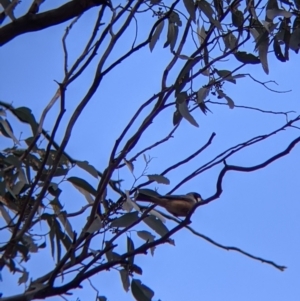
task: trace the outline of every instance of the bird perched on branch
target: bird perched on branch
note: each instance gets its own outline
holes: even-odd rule
[[[195,192],[191,192],[185,195],[166,195],[162,196],[155,192],[147,189],[139,191],[136,197],[136,201],[152,202],[153,203],[165,208],[169,212],[175,216],[186,216],[196,203],[202,201],[201,195]]]

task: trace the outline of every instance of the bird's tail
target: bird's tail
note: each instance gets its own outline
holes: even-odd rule
[[[165,205],[165,200],[162,199],[158,196],[151,196],[147,194],[140,192],[139,192],[136,197],[136,201],[147,202],[151,202],[153,203],[164,207]]]

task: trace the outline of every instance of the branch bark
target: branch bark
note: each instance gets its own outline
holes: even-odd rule
[[[49,27],[62,23],[75,17],[96,6],[103,5],[108,5],[108,2],[105,0],[73,0],[61,6],[52,10],[47,11],[39,14],[28,13],[0,29],[0,46],[2,46],[18,36],[25,33],[30,32],[42,30]]]

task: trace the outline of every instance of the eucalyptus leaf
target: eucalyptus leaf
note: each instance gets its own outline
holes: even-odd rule
[[[116,219],[111,222],[110,226],[112,227],[116,227],[121,228],[128,227],[138,220],[139,219],[138,212],[137,211],[133,212],[127,213],[122,216],[121,217]]]
[[[22,181],[18,181],[13,187],[13,193],[16,195],[18,195],[26,183],[27,182]]]
[[[184,6],[185,4],[186,9],[189,14],[191,19],[195,22],[195,4],[193,0],[183,0]]]
[[[26,283],[27,282],[29,277],[29,273],[24,269],[22,272],[22,276],[20,278],[19,276],[18,283],[20,286],[22,283]]]
[[[125,164],[132,174],[133,174],[134,168],[134,166],[132,162],[127,160],[124,158],[124,160]]]
[[[73,184],[76,188],[79,187],[83,189],[88,192],[94,196],[96,196],[96,191],[88,182],[83,179],[76,177],[70,177],[66,180]]]
[[[199,0],[201,1],[197,1],[198,6],[200,10],[201,11],[206,15],[210,22],[216,26],[216,28],[222,31],[223,30],[221,25],[219,21],[213,18],[214,11],[210,4],[205,0]]]
[[[300,28],[296,28],[292,33],[290,38],[289,45],[290,49],[295,50],[293,51],[298,51],[300,47]]]
[[[154,241],[155,237],[155,236],[148,231],[143,230],[141,231],[137,231],[137,235],[144,240],[148,242],[150,242]]]
[[[281,48],[278,40],[275,35],[273,43],[273,47],[274,53],[276,57],[279,61],[284,62],[286,61],[286,59],[283,54],[281,50]]]
[[[175,126],[180,123],[181,119],[182,121],[182,115],[178,112],[180,111],[176,110],[173,115],[173,125]]]
[[[134,297],[137,301],[151,301],[154,295],[154,292],[148,287],[141,283],[141,281],[137,279],[132,279],[131,286],[131,291]]]
[[[127,236],[127,252],[129,253],[134,251],[134,248],[135,250],[134,244],[131,238]],[[131,266],[134,262],[134,256],[132,256],[128,258],[128,260]]]
[[[238,28],[242,26],[243,26],[244,20],[244,16],[243,12],[237,9],[233,11],[232,12],[232,22],[233,26],[237,27]]]
[[[155,174],[151,175],[147,175],[147,176],[149,180],[150,181],[154,181],[160,184],[164,184],[169,185],[170,183],[169,179],[164,176]]]
[[[203,43],[207,35],[205,31],[205,29],[203,25],[202,24],[201,29],[198,23],[197,30],[197,34],[199,42],[200,47]]]
[[[9,120],[3,119],[1,116],[0,118],[0,125],[1,125],[0,129],[3,135],[12,139],[16,144],[20,145],[20,143],[18,139],[14,136],[12,128],[8,121]]]
[[[149,45],[150,51],[152,52],[157,42],[158,41],[164,27],[164,20],[160,20],[160,22],[155,29],[155,30],[152,36],[151,37]]]
[[[97,214],[96,217],[89,227],[86,232],[91,234],[96,232],[100,230],[102,227],[102,222],[99,216]]]
[[[38,127],[38,125],[33,114],[32,113],[31,109],[30,109],[26,107],[18,107],[20,108],[13,109],[12,112],[20,121],[27,123],[31,126],[32,133],[35,134],[36,134]]]
[[[145,223],[158,234],[161,236],[162,236],[166,235],[169,231],[167,227],[163,224],[161,220],[153,216],[148,216],[142,221]]]
[[[169,22],[172,23],[173,23],[180,27],[181,25],[182,27],[182,20],[181,22],[180,17],[178,13],[174,11],[172,11],[169,17]]]
[[[292,15],[293,14],[289,11],[287,11],[283,9],[274,8],[272,9],[268,9],[266,12],[267,18],[271,20],[272,22],[274,18],[281,16],[285,18],[290,18]]]
[[[182,116],[184,118],[188,121],[193,125],[197,127],[199,127],[198,123],[196,121],[192,115],[190,113],[187,104],[187,93],[185,92],[181,93],[180,92],[177,96],[176,102],[176,106],[179,112]]]
[[[250,53],[245,52],[241,51],[237,51],[239,52],[234,53],[235,58],[239,61],[246,64],[260,64],[260,62],[261,62],[259,58]]]
[[[175,47],[178,36],[178,32],[179,32],[178,26],[174,25],[174,31],[172,39],[170,41],[170,48],[171,52],[173,52]]]
[[[137,274],[142,275],[143,273],[142,269],[138,266],[136,264],[132,264],[134,265],[131,265],[130,270],[131,268],[131,271]]]
[[[230,31],[228,31],[228,33],[223,36],[223,40],[225,45],[225,48],[224,53],[225,53],[227,49],[233,50],[234,49],[237,47],[238,43],[237,39],[234,34]],[[236,49],[235,51],[237,51]]]
[[[233,78],[232,73],[231,71],[227,70],[219,70],[215,69],[216,73],[222,78],[225,80],[226,80],[235,84],[236,84],[236,80]]]
[[[205,99],[206,99],[209,94],[209,89],[207,87],[203,87],[199,89],[197,93],[197,102],[198,104],[203,103]]]
[[[128,292],[129,291],[130,283],[129,275],[127,270],[123,269],[119,271],[120,273],[120,275],[123,287],[126,292]]]
[[[81,168],[83,169],[92,175],[93,177],[98,178],[98,173],[95,167],[91,165],[90,165],[88,161],[76,161],[76,165]]]

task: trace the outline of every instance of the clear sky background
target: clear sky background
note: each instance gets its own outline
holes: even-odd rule
[[[154,300],[171,301],[185,300],[226,301],[252,300],[297,301],[300,295],[300,242],[299,165],[300,148],[298,144],[291,153],[264,169],[251,173],[228,172],[223,181],[223,192],[220,198],[206,206],[200,207],[192,218],[192,228],[224,245],[238,247],[252,254],[289,267],[283,273],[273,267],[251,259],[233,251],[227,252],[216,247],[184,230],[174,236],[176,247],[166,244],[157,248],[153,257],[149,254],[136,257],[135,261],[143,270],[143,276],[136,277],[155,291]],[[166,27],[153,53],[146,47],[121,64],[108,75],[81,115],[74,129],[66,152],[74,158],[88,161],[99,170],[105,169],[114,142],[137,108],[160,88],[161,74],[170,60],[170,51],[162,47],[165,41]],[[286,118],[282,115],[263,114],[257,111],[236,108],[232,110],[225,106],[208,105],[214,113],[204,116],[198,109],[193,114],[200,126],[196,128],[183,120],[173,139],[159,147],[146,153],[154,158],[149,167],[149,174],[159,173],[204,145],[212,133],[217,133],[213,144],[194,160],[167,175],[171,182],[169,186],[151,184],[151,188],[158,187],[161,194],[166,193],[182,179],[194,170],[228,148],[258,135],[266,134],[285,124]],[[53,96],[57,88],[55,81],[63,80],[63,55],[61,39],[67,23],[45,30],[20,36],[1,48],[0,88],[0,100],[12,103],[15,107],[26,106],[31,108],[38,121],[45,106]],[[248,78],[239,79],[237,84],[225,83],[224,90],[237,104],[275,111],[297,111],[287,116],[294,119],[300,111],[299,57],[291,51],[290,61],[284,64],[276,60],[273,54],[269,55],[270,75],[266,77],[260,65],[247,66],[239,73],[249,73],[260,81],[275,80],[279,85],[270,84],[271,88],[281,91],[292,90],[288,93],[273,93]],[[290,141],[299,135],[299,129],[291,128],[263,142],[246,149],[228,159],[229,164],[244,166],[256,165],[286,148]],[[85,14],[76,24],[68,39],[69,67],[84,46],[97,15],[98,8],[94,8]],[[134,300],[130,292],[124,293],[118,271],[112,270],[96,276],[92,279],[99,292],[111,301],[122,300]],[[86,92],[93,79],[97,60],[101,57],[101,48],[98,57],[82,76],[69,87],[66,94],[66,111],[63,124],[67,123],[73,111]],[[166,136],[172,128],[172,117],[174,108],[170,108],[155,120],[131,155]],[[181,187],[175,193],[200,192],[204,199],[215,193],[216,180],[222,166],[218,166]],[[38,254],[31,254],[32,258],[25,266],[33,279],[50,271],[54,264],[48,248]],[[63,192],[60,198],[67,210],[75,211],[85,204],[85,198],[68,183],[62,183]],[[135,34],[135,29],[132,25],[116,47],[108,62],[112,62],[131,48]],[[3,270],[0,291],[6,296],[23,291],[24,286],[17,287],[17,278]],[[139,20],[138,42],[147,37],[155,19],[140,14]],[[74,295],[68,300],[94,300],[95,293],[85,281],[84,289],[73,291]],[[113,176],[124,180],[122,189],[130,189],[134,181],[128,169],[124,168]],[[26,138],[31,134],[9,114],[9,120],[17,137]],[[59,110],[58,103],[47,116],[44,128],[50,131]],[[217,68],[232,70],[238,65],[231,55],[230,60],[217,64]],[[68,176],[74,175],[83,177],[96,187],[98,181],[76,168]],[[60,5],[60,1],[47,1],[41,6],[41,11]],[[140,158],[135,163],[135,175],[139,175],[144,166],[144,159]],[[9,139],[0,136],[1,149],[12,145]],[[65,131],[62,125],[56,137],[57,142],[61,141]],[[75,220],[74,230],[81,231],[83,220]],[[207,82],[207,78],[201,77],[195,81],[199,88]],[[120,253],[124,250],[126,240],[122,238],[117,249]],[[188,55],[194,51],[190,43],[182,53]],[[17,17],[27,8],[23,3],[16,11]],[[144,243],[132,232],[136,246]],[[171,228],[175,225],[168,221],[167,226]],[[1,243],[6,239],[1,232]],[[116,200],[116,196],[110,192],[110,197]],[[57,296],[50,301],[62,300]],[[138,127],[137,122],[130,134]],[[177,73],[170,76],[174,80]],[[218,100],[210,96],[213,102]],[[139,229],[149,230],[144,226]]]

